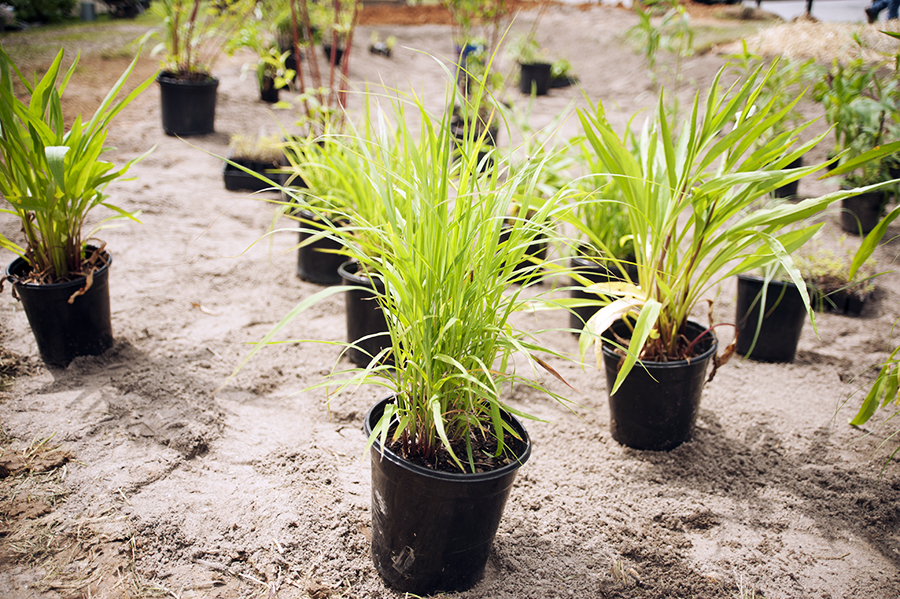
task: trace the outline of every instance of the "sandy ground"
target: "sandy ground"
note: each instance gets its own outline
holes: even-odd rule
[[[42,366],[23,312],[7,291],[0,301],[0,331],[16,377],[0,401],[4,452],[29,459],[35,471],[0,480],[0,595],[9,599],[87,597],[399,597],[378,578],[368,555],[370,488],[360,420],[379,393],[366,387],[326,404],[324,391],[303,391],[333,369],[340,349],[313,343],[272,347],[247,366],[234,381],[217,391],[245,352],[292,306],[319,289],[294,275],[296,233],[282,231],[258,243],[272,224],[273,208],[261,199],[223,189],[221,161],[205,152],[226,153],[230,133],[278,132],[277,120],[291,124],[292,114],[275,114],[258,100],[252,79],[240,79],[242,57],[220,60],[215,71],[221,80],[215,134],[185,141],[164,136],[160,126],[158,89],[154,86],[113,125],[110,138],[121,160],[157,146],[153,154],[133,169],[139,179],[109,189],[118,205],[143,211],[142,223],[101,232],[116,257],[110,276],[116,346],[101,357],[79,358],[63,371]],[[574,411],[522,388],[507,400],[546,421],[527,424],[536,449],[515,483],[482,583],[456,597],[644,597],[889,598],[900,596],[900,470],[896,461],[885,466],[877,415],[867,436],[846,424],[859,398],[840,408],[890,347],[891,326],[900,314],[900,279],[894,272],[882,277],[861,318],[820,314],[817,335],[807,323],[794,364],[766,364],[732,360],[707,388],[693,440],[667,454],[621,448],[609,435],[605,382],[592,363],[554,361],[554,367],[576,388]],[[654,100],[654,90],[641,59],[622,43],[622,32],[637,21],[629,12],[610,8],[556,8],[545,16],[538,31],[544,44],[571,59],[584,87],[558,90],[534,103],[530,122],[539,127],[572,103],[602,97],[617,123]],[[366,80],[419,90],[434,109],[442,108],[446,79],[432,55],[446,58],[452,50],[447,25],[366,26],[358,32],[350,69],[355,86]],[[288,328],[283,337],[341,341],[345,337],[343,299],[338,297],[320,303]],[[121,58],[88,59],[71,88],[71,105],[91,106],[126,64]],[[724,58],[713,51],[687,61],[685,96],[707,83]],[[399,40],[391,60],[365,53],[372,27]],[[523,327],[565,328],[566,314],[520,317]],[[733,320],[733,284],[728,281],[719,295],[718,318]],[[876,252],[881,270],[892,270],[900,245],[891,240]],[[544,342],[573,355],[577,340],[566,332],[550,333]],[[800,194],[818,193],[834,184],[803,181]],[[16,224],[4,215],[0,231],[16,236]],[[526,28],[534,15],[525,14],[515,27]],[[155,66],[147,59],[141,67],[146,76]],[[825,217],[837,230],[837,213]],[[562,133],[577,131],[571,119]]]

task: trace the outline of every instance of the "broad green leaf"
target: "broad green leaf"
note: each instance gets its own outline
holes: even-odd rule
[[[610,392],[611,395],[615,393],[624,381],[634,365],[656,325],[663,305],[652,299],[644,303],[635,325],[624,362],[620,369],[613,388]],[[598,364],[603,355],[598,352]]]
[[[65,167],[65,156],[70,148],[63,146],[52,146],[44,148],[48,166],[57,185],[64,194],[66,192]]]

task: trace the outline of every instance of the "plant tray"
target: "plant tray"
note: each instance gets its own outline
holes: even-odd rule
[[[272,188],[269,184],[247,173],[228,163],[225,163],[223,171],[224,182],[226,190],[235,191],[241,190],[252,191],[259,191]],[[247,168],[260,173],[275,181],[280,181],[279,175],[275,173],[266,173],[266,171],[277,167],[270,163],[265,163],[247,162],[233,159],[234,161],[241,164]]]
[[[819,292],[813,292],[811,299],[814,310],[822,312],[828,312],[855,317],[859,317],[872,294],[868,293],[861,297],[855,294],[842,291],[838,291],[823,297]]]
[[[563,77],[559,77],[551,78],[550,87],[553,88],[565,88],[574,85],[578,83],[578,77],[565,76]]]

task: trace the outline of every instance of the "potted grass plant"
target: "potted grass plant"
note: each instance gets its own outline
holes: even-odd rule
[[[89,232],[83,231],[88,215],[98,206],[112,211],[111,217],[136,219],[137,213],[128,212],[108,202],[104,190],[109,183],[123,176],[143,155],[119,167],[102,159],[110,121],[153,82],[151,77],[122,98],[118,98],[137,63],[137,56],[88,121],[77,115],[67,131],[60,98],[78,65],[77,58],[67,72],[61,72],[62,49],[39,81],[28,82],[2,47],[0,52],[0,191],[7,205],[2,211],[20,219],[24,236],[24,246],[0,235],[0,245],[18,255],[4,273],[24,307],[44,363],[64,368],[76,355],[98,355],[113,345],[109,300],[108,275],[112,258],[104,243],[92,237],[105,221]],[[29,96],[21,100],[13,86],[23,85]]]
[[[678,132],[666,115],[662,95],[655,115],[647,120],[634,149],[607,123],[601,103],[594,112],[579,111],[587,140],[616,186],[628,212],[639,284],[609,283],[607,292],[618,298],[592,316],[581,339],[582,352],[595,341],[599,367],[606,371],[610,400],[612,436],[622,444],[641,449],[670,450],[690,438],[709,364],[716,368],[731,356],[728,347],[717,357],[716,322],[698,323],[690,318],[720,280],[777,262],[797,285],[809,315],[813,318],[806,289],[790,255],[815,232],[813,226],[787,229],[842,198],[870,189],[844,190],[813,199],[748,210],[774,189],[818,170],[820,165],[791,169],[785,167],[821,140],[824,134],[800,144],[795,139],[804,127],[775,136],[762,145],[757,141],[783,117],[792,104],[773,112],[773,103],[757,104],[764,79],[778,67],[776,63],[766,72],[759,70],[729,88],[723,89],[720,70],[703,100],[698,96]]]
[[[840,248],[837,252],[827,247],[815,246],[800,252],[797,262],[803,276],[813,293],[813,307],[817,310],[834,312],[851,316],[859,316],[875,287],[873,279],[877,276],[875,263],[870,258],[857,266],[854,276],[849,276],[855,253],[852,249],[845,246],[847,240],[843,237],[838,240]]]
[[[233,134],[229,143],[229,161],[223,166],[223,178],[226,189],[232,191],[240,190],[259,191],[266,189],[275,189],[274,184],[267,181],[265,177],[259,177],[244,171],[241,167],[248,169],[254,173],[266,175],[273,175],[282,165],[283,154],[281,137],[274,135],[255,135]]]
[[[515,200],[505,230],[514,226],[513,220],[524,214],[528,219],[536,218],[542,205],[547,202],[558,202],[568,194],[568,189],[574,176],[573,172],[578,165],[572,154],[569,140],[558,141],[554,135],[571,115],[569,110],[561,112],[543,128],[537,129],[532,125],[531,112],[534,103],[530,101],[524,110],[513,104],[509,106],[500,105],[502,112],[497,118],[515,131],[510,135],[523,139],[514,154],[506,160],[508,171],[512,174],[533,169],[534,164],[540,164],[541,168],[528,177],[520,178]],[[543,275],[555,270],[555,260],[546,260],[553,251],[551,241],[540,235],[527,250],[525,259],[519,266],[520,270],[531,274],[520,282],[526,284],[541,282]],[[532,257],[544,262],[540,268],[535,268]],[[562,223],[544,223],[555,228]]]
[[[816,88],[815,97],[823,106],[827,122],[834,128],[835,144],[831,154],[842,153],[838,168],[854,161],[854,168],[844,168],[842,185],[847,188],[890,181],[896,178],[897,160],[892,154],[860,161],[856,158],[874,148],[900,140],[900,86],[896,77],[900,63],[894,59],[894,69],[890,76],[884,76],[887,64],[872,64],[864,61],[860,45],[858,56],[844,64],[835,60],[829,73]],[[844,231],[862,236],[870,232],[880,220],[891,195],[891,190],[882,188],[846,198],[842,203],[841,224]]]
[[[243,25],[244,19],[255,3],[251,0],[237,0],[218,6],[202,0],[159,0],[151,5],[150,10],[163,21],[158,29],[148,32],[144,39],[154,36],[163,38],[152,53],[163,53],[162,69],[157,78],[160,88],[162,127],[167,135],[187,136],[213,133],[218,81],[210,72],[226,44]]]
[[[342,248],[346,243],[363,244],[374,258],[381,254],[381,249],[368,233],[385,224],[386,218],[380,197],[367,180],[368,160],[383,159],[383,169],[395,169],[396,140],[391,136],[375,139],[371,108],[367,102],[361,127],[345,124],[345,133],[331,133],[312,139],[288,141],[286,154],[290,163],[285,172],[287,182],[300,181],[301,185],[290,191],[283,209],[292,210],[299,224],[298,274],[302,279],[325,285],[345,284],[345,308],[348,344],[347,357],[353,364],[364,366],[391,344],[383,312],[375,297],[383,287],[379,279],[372,277]],[[377,143],[383,146],[384,152],[373,157],[368,148]]]
[[[367,383],[385,388],[387,397],[376,403],[364,420],[372,467],[372,556],[377,570],[389,587],[418,595],[467,589],[480,580],[516,471],[530,458],[531,442],[514,409],[502,399],[513,383],[545,389],[519,372],[546,365],[540,354],[557,355],[514,326],[510,316],[519,309],[532,308],[539,297],[523,298],[521,288],[510,285],[522,276],[516,268],[537,236],[553,234],[543,223],[550,222],[561,204],[546,201],[532,218],[526,218],[524,205],[505,238],[502,231],[524,181],[536,181],[539,163],[502,177],[499,159],[483,172],[479,168],[480,141],[456,149],[448,114],[438,122],[414,99],[420,125],[415,133],[406,123],[402,102],[397,100],[393,123],[377,114],[366,120],[373,128],[373,138],[358,137],[361,177],[381,206],[382,221],[372,222],[363,214],[346,214],[352,225],[332,229],[363,272],[383,285],[375,296],[387,320],[390,344],[381,354],[393,356],[392,367],[375,357],[363,368],[340,374],[321,384],[339,390]],[[340,288],[332,288],[304,301],[253,350],[272,340],[278,330],[310,304]]]
[[[364,419],[373,470],[373,515],[372,556],[377,570],[390,587],[417,594],[467,589],[480,579],[516,472],[530,456],[530,439],[502,398],[505,387],[515,382],[539,387],[511,370],[513,354],[520,355],[536,369],[543,362],[537,354],[547,351],[512,326],[509,315],[527,304],[518,292],[508,292],[510,284],[523,278],[519,267],[537,236],[550,234],[540,223],[551,220],[553,203],[547,202],[530,218],[522,211],[504,236],[503,227],[515,198],[516,179],[499,181],[494,164],[485,179],[478,176],[476,147],[454,166],[449,160],[449,122],[445,119],[437,130],[431,130],[417,147],[425,152],[406,169],[383,179],[389,214],[398,215],[384,231],[383,245],[392,249],[377,266],[387,289],[381,298],[391,336],[394,368],[369,372],[390,389],[390,396],[374,407]],[[401,179],[415,184],[399,189],[390,183]],[[459,176],[454,190],[449,181],[456,168]]]
[[[351,199],[341,193],[339,180],[343,173],[335,166],[346,146],[333,143],[328,137],[316,140],[289,138],[283,145],[288,164],[282,171],[283,187],[280,212],[297,219],[299,232],[298,255],[296,271],[300,279],[321,285],[336,285],[342,283],[342,278],[339,269],[346,260],[346,256],[340,253],[342,245],[327,235],[327,230],[340,221],[342,209]],[[315,205],[315,211],[309,209],[310,205]]]

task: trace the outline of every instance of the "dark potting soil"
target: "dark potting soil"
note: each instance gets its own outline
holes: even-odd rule
[[[101,248],[88,247],[87,251],[82,257],[80,268],[74,268],[70,265],[69,275],[65,277],[56,277],[52,269],[48,270],[36,271],[30,268],[22,273],[18,278],[19,283],[43,285],[58,283],[65,283],[87,278],[92,274],[107,265],[110,261],[109,254]],[[85,290],[90,287],[89,283]]]
[[[523,442],[505,431],[504,438],[504,451],[500,456],[496,456],[497,446],[497,440],[492,433],[487,433],[484,437],[471,435],[472,455],[476,473],[488,472],[506,466],[516,459],[521,453]],[[413,464],[432,470],[451,473],[460,473],[460,469],[451,456],[449,451],[442,444],[431,458],[427,459],[421,455],[411,455],[408,447],[404,448],[402,440],[392,441],[391,439],[396,428],[396,423],[391,428],[387,445],[388,449]],[[464,438],[460,438],[450,443],[453,451],[463,463],[467,472],[471,472],[471,468],[466,460],[467,452]]]
[[[672,355],[666,353],[659,339],[648,339],[640,355],[641,360],[652,362],[667,362],[683,360],[688,360],[703,352],[709,347],[707,338],[711,338],[709,332],[704,332],[703,337],[695,340],[688,340],[683,334],[679,335],[676,354]],[[623,347],[628,347],[631,338],[624,338],[614,333],[611,328],[603,336],[612,338]],[[624,360],[626,356],[625,351],[617,347],[612,350]]]
[[[195,82],[199,83],[208,81],[213,78],[210,74],[202,71],[177,72],[167,71],[160,74],[160,76],[170,79],[187,82]]]

